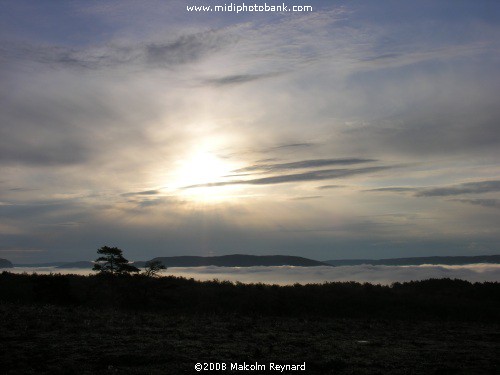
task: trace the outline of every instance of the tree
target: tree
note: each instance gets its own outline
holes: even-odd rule
[[[103,246],[97,250],[97,253],[103,255],[96,259],[94,265],[93,270],[101,273],[102,274],[121,275],[139,272],[138,268],[130,264],[128,260],[122,256],[122,250],[116,247]]]
[[[164,266],[161,261],[157,260],[154,260],[146,262],[145,267],[144,274],[149,277],[153,277],[157,275],[161,270],[165,270],[167,267]]]

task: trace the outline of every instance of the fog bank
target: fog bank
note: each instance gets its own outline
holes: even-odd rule
[[[303,284],[342,281],[354,281],[362,283],[367,282],[375,284],[390,284],[396,282],[414,281],[432,278],[446,278],[467,280],[471,282],[500,281],[500,264],[473,264],[471,265],[430,265],[408,266],[380,266],[366,265],[331,267],[297,267],[291,266],[269,267],[218,267],[214,266],[200,267],[172,267],[161,274],[192,278],[203,281],[215,279],[246,283],[263,283],[285,285],[297,283]],[[16,273],[31,272],[42,274],[54,273],[87,275],[95,273],[88,269],[66,269],[51,267],[30,268],[26,267],[16,267],[7,271]]]

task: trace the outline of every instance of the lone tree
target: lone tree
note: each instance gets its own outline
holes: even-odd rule
[[[140,272],[138,268],[130,264],[128,260],[122,256],[122,250],[116,247],[104,246],[97,250],[97,253],[103,255],[96,259],[93,269],[95,271],[97,271],[102,274],[121,275]]]
[[[166,269],[166,268],[162,263],[161,261],[157,260],[154,260],[146,262],[145,266],[144,275],[151,277],[157,276],[157,274],[161,271]]]

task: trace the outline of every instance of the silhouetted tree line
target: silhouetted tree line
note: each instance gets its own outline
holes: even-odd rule
[[[246,284],[215,280],[203,282],[177,277],[154,278],[144,274],[115,276],[105,273],[91,276],[61,275],[13,274],[5,271],[0,276],[0,301],[26,303],[68,305],[96,308],[107,308],[189,314],[202,313],[312,317],[317,316],[401,319],[487,320],[500,322],[500,282],[471,283],[462,280],[440,279],[400,283],[385,286],[352,282],[336,282],[317,284],[281,286],[262,284]]]

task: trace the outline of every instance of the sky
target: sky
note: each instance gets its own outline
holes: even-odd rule
[[[0,1],[0,257],[19,263],[91,260],[102,245],[118,246],[130,260],[147,260],[157,256],[249,254],[261,255],[286,254],[321,260],[328,259],[500,254],[500,3],[493,1],[342,1],[290,0],[284,4],[313,7],[309,12],[188,12],[188,5],[221,6],[230,2],[206,0],[138,1]]]

